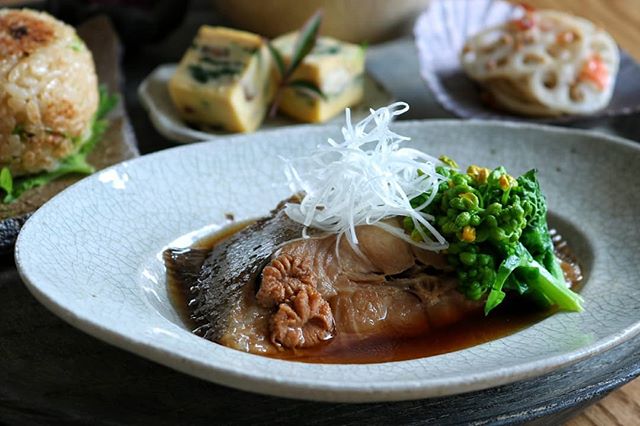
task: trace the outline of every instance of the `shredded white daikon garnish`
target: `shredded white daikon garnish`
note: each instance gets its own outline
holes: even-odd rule
[[[351,122],[350,109],[346,108],[346,126],[342,128],[343,143],[329,139],[308,157],[286,161],[285,173],[293,192],[303,191],[305,195],[300,204],[288,203],[284,209],[289,218],[305,226],[305,230],[310,227],[337,234],[339,239],[345,236],[350,244],[357,250],[358,241],[355,229],[358,225],[375,225],[416,246],[431,250],[441,250],[447,248],[447,242],[431,223],[433,217],[421,212],[433,199],[437,193],[439,184],[445,179],[434,170],[440,161],[416,149],[400,147],[401,142],[411,139],[392,132],[389,127],[394,117],[407,111],[410,107],[402,101],[376,110],[371,109],[371,114],[354,126]],[[381,221],[395,216],[410,217],[423,240],[419,242],[414,240],[403,230]],[[413,208],[410,201],[421,194],[430,194],[427,200],[420,206]]]

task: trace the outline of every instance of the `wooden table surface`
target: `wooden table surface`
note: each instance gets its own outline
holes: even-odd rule
[[[598,402],[592,405],[580,414],[568,422],[565,426],[581,426],[590,425],[594,426],[607,425],[637,425],[640,421],[640,377],[617,390]]]
[[[611,33],[621,47],[631,54],[636,60],[640,60],[640,0],[565,0],[561,1],[553,0],[529,0],[526,2],[537,8],[550,8],[567,11],[587,18]],[[619,425],[631,425],[640,423],[640,378],[623,387],[587,409],[581,414],[569,422],[567,426],[602,425],[612,424]]]

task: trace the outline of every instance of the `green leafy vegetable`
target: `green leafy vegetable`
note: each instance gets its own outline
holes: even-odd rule
[[[73,41],[71,43],[69,47],[73,50],[77,52],[80,52],[84,50],[85,49],[85,45],[83,41],[80,38],[76,37],[75,37]]]
[[[85,140],[81,142],[81,147],[78,153],[86,157],[95,147],[102,137],[109,125],[107,115],[115,108],[119,101],[119,97],[114,94],[110,94],[105,86],[101,85],[99,88],[99,102],[97,110],[94,116],[91,132]]]
[[[295,80],[288,83],[288,86],[298,89],[311,94],[312,95],[326,100],[326,96],[316,85],[311,82],[303,80]]]
[[[281,77],[269,114],[271,117],[275,116],[279,105],[283,90],[287,87],[291,87],[301,90],[313,96],[327,99],[321,90],[314,82],[299,80],[291,81],[291,77],[307,55],[312,51],[316,45],[319,30],[322,20],[322,11],[318,10],[309,19],[300,30],[292,51],[291,60],[287,67],[281,53],[270,43],[266,43],[275,62]]]
[[[7,194],[11,194],[13,191],[13,179],[10,171],[8,167],[3,167],[1,171],[0,172],[0,189],[4,190]]]
[[[369,46],[367,42],[366,41],[361,43],[360,42],[359,48],[360,46],[360,52],[364,60],[365,57],[366,59],[366,54],[368,50]]]
[[[85,174],[91,174],[96,170],[87,161],[87,156],[95,147],[108,127],[109,122],[106,117],[119,101],[118,96],[109,93],[105,86],[99,86],[99,104],[93,119],[90,135],[78,142],[80,146],[78,152],[62,160],[54,171],[40,173],[13,179],[9,168],[5,167],[0,171],[0,188],[4,192],[3,203],[10,203],[18,199],[27,190],[44,185],[58,178],[72,173]]]
[[[101,120],[106,121],[106,117],[115,107],[119,101],[119,97],[115,94],[110,94],[108,90],[105,85],[99,85],[99,101],[97,110],[94,118],[94,122]]]
[[[284,77],[290,77],[307,55],[312,51],[315,46],[319,29],[322,19],[322,11],[319,10],[311,16],[301,29],[293,48],[291,61]]]
[[[22,124],[17,124],[12,130],[11,134],[20,136],[21,140],[26,134],[26,130]]]
[[[12,191],[8,191],[3,200],[4,203],[9,203],[15,201],[27,190],[44,185],[58,178],[72,173],[85,174],[92,174],[95,170],[91,165],[86,162],[86,156],[79,154],[75,154],[63,160],[55,171],[41,173],[34,175],[16,179],[15,184]]]
[[[283,58],[279,51],[269,42],[267,40],[267,46],[275,62],[278,69],[279,75],[284,76],[286,72],[286,70],[285,63]]]
[[[582,311],[581,298],[567,287],[562,271],[556,258],[546,219],[547,210],[546,201],[540,189],[534,169],[515,179],[502,167],[491,170],[471,165],[466,173],[459,172],[456,162],[443,156],[444,165],[435,169],[447,179],[441,184],[433,201],[423,210],[434,217],[436,227],[450,243],[447,253],[449,262],[457,271],[460,291],[469,299],[478,300],[486,296],[485,309],[486,315],[504,300],[508,292],[527,296],[540,303],[557,306],[563,310]],[[421,239],[411,220],[405,220],[405,229],[416,239]],[[411,201],[414,206],[420,206],[430,194],[424,194]]]
[[[208,69],[200,65],[190,65],[188,69],[193,79],[197,81],[202,84],[206,83],[210,80],[215,80],[221,77],[226,76],[232,76],[237,74],[240,72],[240,68],[232,66],[231,64],[227,65],[226,64],[221,66],[217,66],[211,69]]]

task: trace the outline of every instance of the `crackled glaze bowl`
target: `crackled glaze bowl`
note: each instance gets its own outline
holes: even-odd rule
[[[640,176],[633,165],[640,163],[640,147],[632,142],[594,133],[532,125],[452,121],[406,121],[394,124],[395,130],[412,138],[410,145],[435,155],[446,154],[463,164],[504,165],[515,174],[536,167],[551,210],[550,221],[571,244],[584,269],[586,278],[583,292],[585,311],[581,313],[559,313],[515,334],[463,350],[416,360],[362,365],[309,364],[272,359],[236,351],[197,337],[187,329],[169,301],[161,252],[168,246],[188,245],[193,240],[226,224],[229,213],[239,220],[262,216],[288,195],[280,156],[302,156],[328,137],[340,135],[338,125],[304,126],[220,139],[213,142],[175,148],[116,165],[79,182],[38,210],[24,227],[16,246],[16,261],[24,282],[39,301],[72,325],[107,342],[180,371],[227,386],[284,397],[350,402],[403,400],[447,395],[492,387],[540,375],[602,352],[640,332],[640,227],[636,224],[640,203]]]

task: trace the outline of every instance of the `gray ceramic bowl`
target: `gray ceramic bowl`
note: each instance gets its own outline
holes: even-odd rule
[[[365,365],[336,365],[308,364],[271,359],[232,350],[195,336],[183,325],[168,299],[161,253],[167,245],[185,244],[225,223],[225,215],[232,212],[238,220],[264,215],[288,194],[279,156],[301,156],[329,137],[339,136],[339,126],[305,126],[218,139],[214,142],[180,147],[126,162],[84,179],[40,208],[26,224],[17,242],[16,261],[24,281],[36,298],[69,323],[105,341],[191,375],[241,389],[286,397],[351,402],[413,399],[466,392],[537,376],[606,350],[634,336],[640,329],[640,228],[636,223],[640,204],[640,177],[635,166],[640,163],[640,148],[633,142],[589,132],[519,124],[451,120],[402,122],[393,125],[396,131],[413,139],[407,144],[435,155],[447,154],[463,164],[504,165],[515,174],[534,168],[539,169],[542,186],[548,197],[552,223],[568,240],[583,265],[587,277],[583,292],[585,311],[581,313],[559,313],[513,335],[460,351],[422,359]]]

